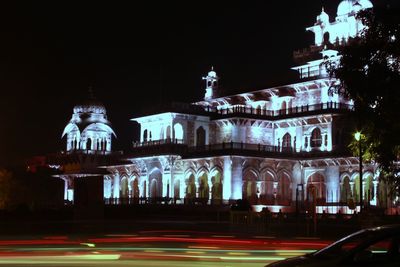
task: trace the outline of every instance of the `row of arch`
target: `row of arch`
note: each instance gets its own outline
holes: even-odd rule
[[[305,140],[304,147],[306,148],[310,145],[311,148],[319,148],[322,146],[323,142],[323,138],[320,127],[316,127],[312,130],[310,138],[309,136],[309,139],[306,135]],[[283,152],[284,151],[290,149],[292,149],[292,147],[296,147],[296,136],[294,136],[293,141],[292,143],[292,138],[291,134],[287,132],[283,135],[282,139],[282,143],[278,137],[278,147],[282,147]],[[326,135],[324,141],[326,147],[327,145],[327,138]]]
[[[166,128],[165,133],[164,130],[164,126],[163,128],[162,125],[157,134],[153,132],[149,129],[144,129],[142,138],[143,142],[146,142],[154,140],[175,139],[182,140],[184,135],[183,127],[180,123],[176,123],[173,127],[173,132],[171,132],[171,127],[169,124]],[[156,134],[158,135],[153,135]]]

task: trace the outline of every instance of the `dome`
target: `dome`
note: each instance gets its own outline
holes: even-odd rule
[[[217,77],[216,72],[212,70],[213,71],[209,71],[208,74],[209,77],[213,77],[213,78]]]
[[[80,113],[87,113],[102,114],[106,114],[106,109],[104,105],[101,102],[94,99],[91,99],[75,106],[73,110],[73,111],[75,114]]]
[[[368,0],[357,0],[359,1],[353,0],[343,0],[339,5],[337,11],[337,16],[341,16],[346,15],[352,13],[356,13],[361,10],[374,7],[373,6],[372,3]]]

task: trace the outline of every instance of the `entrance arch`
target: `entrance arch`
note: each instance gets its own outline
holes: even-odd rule
[[[325,204],[326,202],[326,190],[325,179],[323,175],[321,173],[317,172],[310,176],[307,180],[307,198],[310,202],[311,201],[313,200],[313,196],[311,194],[311,187],[314,187],[316,191],[316,203],[319,204]]]

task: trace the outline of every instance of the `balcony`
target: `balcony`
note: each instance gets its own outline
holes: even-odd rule
[[[133,150],[129,156],[136,157],[167,155],[179,155],[184,159],[231,155],[269,158],[290,159],[297,159],[320,158],[340,156],[347,156],[349,155],[345,149],[337,148],[332,151],[323,151],[313,150],[309,152],[307,151],[296,151],[290,147],[283,147],[267,145],[246,143],[230,142],[200,146],[189,146],[183,143],[183,140],[172,140],[160,140],[141,143],[134,143]]]
[[[270,110],[258,108],[251,108],[240,106],[232,107],[215,111],[211,111],[214,113],[213,119],[220,119],[234,117],[246,117],[258,119],[271,120],[279,120],[293,117],[314,115],[318,114],[341,113],[345,113],[353,110],[353,106],[347,104],[332,102],[323,103],[314,105],[310,105],[298,106],[292,108],[277,110]],[[207,110],[211,112],[208,108]]]
[[[142,115],[159,114],[159,113],[170,112],[207,116],[214,120],[236,117],[250,118],[275,121],[288,118],[320,114],[339,113],[345,113],[353,110],[353,106],[347,104],[332,102],[310,105],[298,106],[286,109],[276,110],[270,110],[259,108],[246,107],[242,105],[234,105],[228,108],[222,109],[218,109],[215,107],[203,107],[198,105],[174,103],[165,105],[160,107],[153,107],[149,110],[143,113]]]

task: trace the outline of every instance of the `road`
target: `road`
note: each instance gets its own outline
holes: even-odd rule
[[[270,236],[238,236],[207,232],[179,231],[142,231],[137,233],[123,234],[110,234],[99,236],[34,236],[14,238],[3,238],[0,242],[0,266],[108,266],[183,266],[188,267],[203,266],[264,266],[272,262],[295,256],[306,254],[328,245],[330,241],[297,237],[287,240],[283,240]]]

